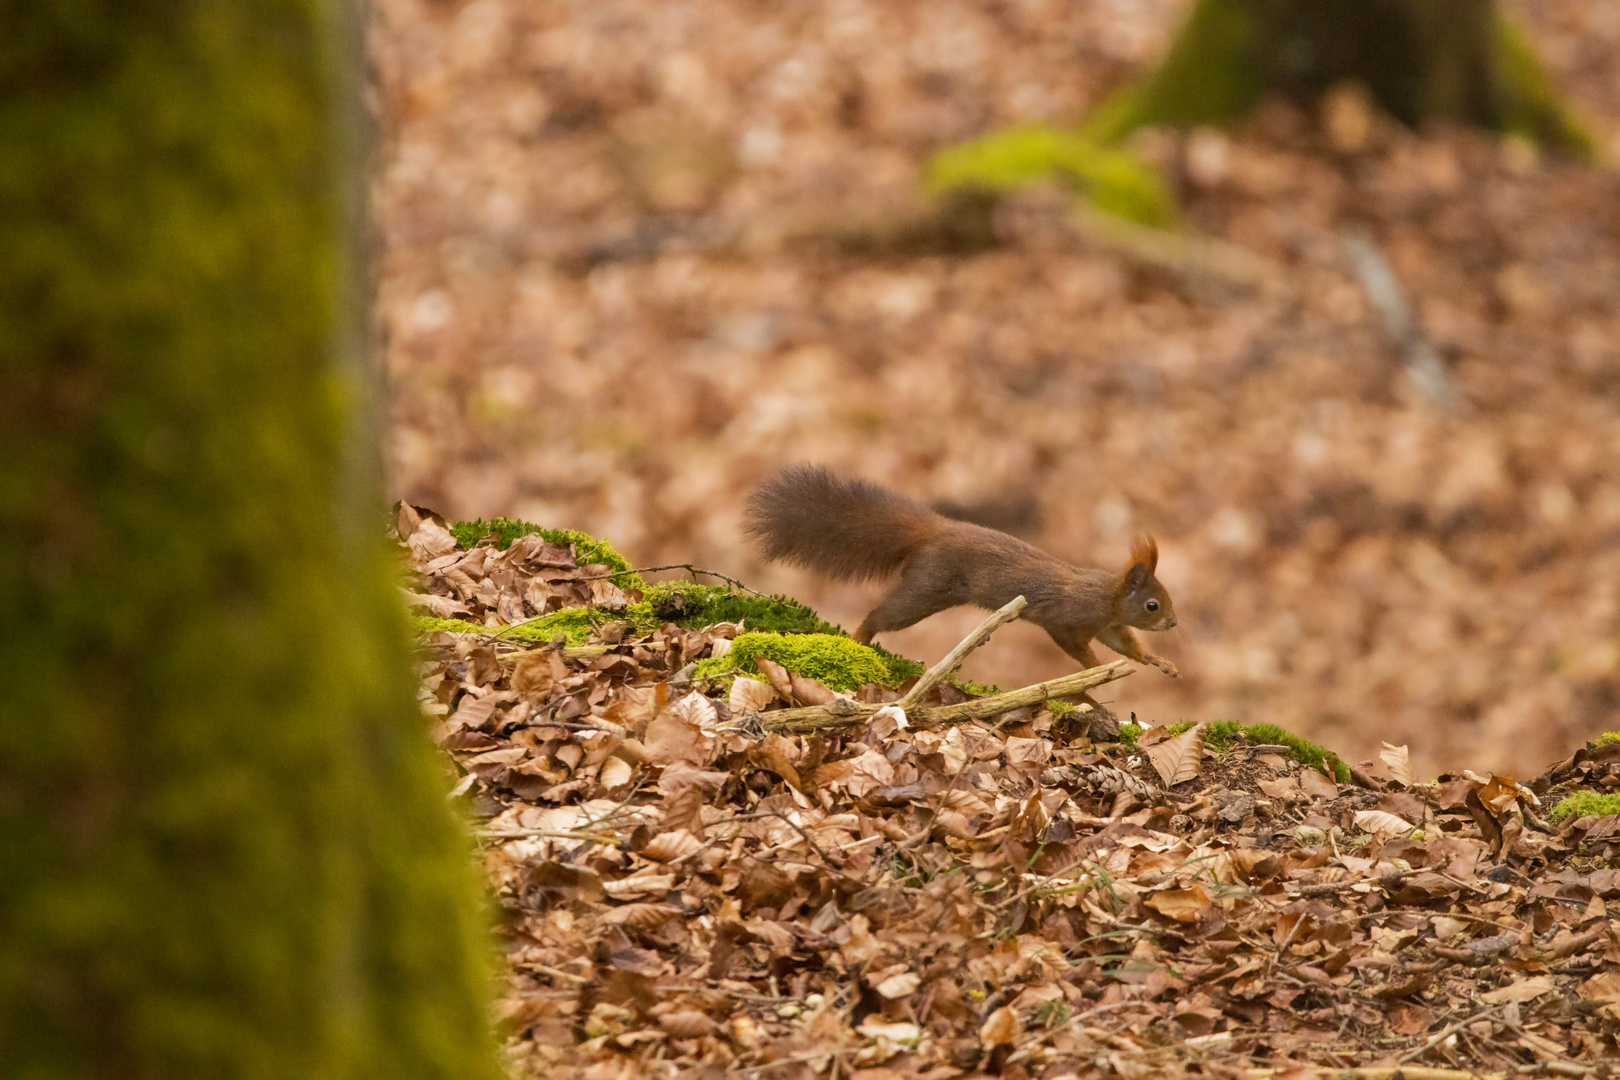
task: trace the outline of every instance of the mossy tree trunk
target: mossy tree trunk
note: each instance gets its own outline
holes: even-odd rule
[[[1225,125],[1242,118],[1269,94],[1309,105],[1335,85],[1352,82],[1365,86],[1377,104],[1411,127],[1431,121],[1459,122],[1524,136],[1582,154],[1590,151],[1589,139],[1561,102],[1522,34],[1506,20],[1492,0],[1197,0],[1165,60],[1144,82],[1101,109],[1090,127],[1095,135],[1112,138],[1143,125]]]
[[[351,273],[341,151],[354,13],[335,0],[84,0],[11,5],[0,56],[0,671],[0,1075],[11,1077],[494,1077],[485,928],[464,834],[445,807],[446,788],[414,704],[408,634],[398,606],[371,446],[351,435],[365,390],[353,306],[338,299]]]

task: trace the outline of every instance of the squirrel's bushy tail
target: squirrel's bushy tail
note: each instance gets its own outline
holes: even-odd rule
[[[944,520],[930,510],[872,484],[857,479],[841,479],[822,466],[793,465],[755,491],[747,500],[745,528],[765,557],[817,571],[837,579],[861,579],[882,576],[895,571],[911,552],[937,532]]]

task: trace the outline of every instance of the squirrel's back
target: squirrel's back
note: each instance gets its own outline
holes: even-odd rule
[[[811,569],[838,579],[866,579],[894,572],[914,550],[937,534],[945,522],[937,513],[861,479],[840,479],[822,466],[794,465],[760,487],[747,500],[745,528],[766,558]]]

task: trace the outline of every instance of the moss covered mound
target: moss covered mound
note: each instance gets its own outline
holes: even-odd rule
[[[615,581],[622,588],[644,588],[645,584],[630,564],[610,543],[572,529],[550,529],[516,519],[498,517],[493,519],[457,522],[450,525],[449,531],[462,547],[471,548],[485,537],[493,534],[498,538],[497,547],[503,551],[520,537],[537,533],[548,543],[573,544],[577,563],[581,566],[605,564],[615,573]]]
[[[762,656],[798,674],[815,679],[834,690],[853,691],[866,682],[894,686],[923,671],[922,665],[871,646],[865,646],[842,634],[789,634],[752,632],[739,635],[727,655],[699,661],[694,675],[703,679],[718,680],[741,673],[758,676],[759,670],[756,660]]]

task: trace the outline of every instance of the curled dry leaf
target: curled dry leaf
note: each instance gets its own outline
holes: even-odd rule
[[[603,911],[596,919],[597,925],[619,925],[642,930],[651,929],[681,916],[681,910],[677,905],[660,903],[631,903]]]
[[[608,791],[615,791],[629,784],[634,776],[634,769],[630,762],[618,756],[612,756],[603,761],[598,774],[598,780]]]
[[[903,972],[887,977],[876,985],[875,989],[882,996],[889,999],[895,999],[907,996],[915,992],[920,984],[920,976],[914,972]]]
[[[893,784],[895,776],[893,766],[884,755],[874,750],[868,750],[849,763],[849,771],[843,782],[853,797],[864,798],[875,789]]]
[[[856,1028],[857,1033],[869,1039],[899,1045],[914,1045],[920,1040],[922,1032],[920,1026],[914,1023],[904,1022],[887,1023],[874,1016],[865,1021]]]
[[[674,887],[675,876],[667,874],[639,874],[619,880],[602,882],[603,891],[610,897],[617,899],[639,898],[648,896],[665,894]]]
[[[1200,773],[1204,744],[1204,725],[1199,723],[1180,735],[1169,738],[1145,749],[1147,756],[1167,788],[1194,778]]]
[[[1384,839],[1408,835],[1416,829],[1412,823],[1390,812],[1374,809],[1355,812],[1354,820],[1355,826],[1377,837]]]
[[[824,705],[830,702],[837,696],[833,691],[818,680],[789,671],[789,678],[793,698],[798,704],[806,706]]]
[[[739,675],[735,679],[728,695],[728,704],[734,713],[759,712],[766,708],[778,698],[773,686],[768,682]]]
[[[688,856],[703,846],[703,841],[684,828],[660,833],[652,838],[638,853],[644,857],[655,862],[666,863]]]
[[[1382,742],[1381,747],[1380,758],[1389,770],[1391,778],[1405,786],[1412,786],[1412,776],[1407,745],[1395,746],[1387,742]]]
[[[681,1009],[664,1014],[658,1018],[658,1025],[673,1038],[695,1038],[715,1034],[719,1028],[716,1022],[705,1013],[694,1009]]]
[[[758,669],[766,678],[777,693],[785,700],[791,702],[794,695],[791,677],[786,668],[763,656],[755,657],[755,663]]]
[[[1489,1004],[1505,1004],[1511,1002],[1521,1003],[1554,991],[1556,986],[1551,975],[1538,975],[1515,981],[1497,989],[1485,992],[1480,995],[1481,1000]]]
[[[1211,910],[1212,899],[1201,885],[1195,883],[1188,888],[1166,890],[1155,893],[1144,904],[1175,921],[1190,923],[1196,922]]]
[[[717,715],[712,704],[699,695],[691,694],[655,716],[649,724],[642,741],[651,764],[666,766],[679,762],[701,765],[709,761],[714,744],[713,736],[703,729],[702,723],[706,718],[711,728]]]
[[[979,1033],[981,1044],[987,1049],[1002,1045],[1014,1043],[1023,1032],[1023,1026],[1016,1011],[1010,1006],[1002,1006],[991,1013],[980,1029]]]

